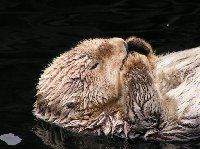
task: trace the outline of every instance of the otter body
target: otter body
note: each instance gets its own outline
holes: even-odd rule
[[[161,101],[164,109],[166,109],[167,113],[166,126],[160,130],[160,137],[164,140],[172,140],[185,141],[198,138],[200,135],[200,47],[190,49],[160,56],[156,65],[156,74],[159,79],[159,89],[162,97]]]
[[[200,99],[200,48],[193,49],[160,56],[155,56],[150,45],[140,38],[132,37],[126,40],[120,38],[100,39],[94,39],[86,40],[80,43],[74,48],[56,58],[44,71],[39,80],[37,88],[37,99],[34,105],[34,113],[37,118],[59,125],[72,131],[83,133],[88,133],[98,135],[116,135],[120,137],[133,139],[137,137],[143,137],[147,139],[174,141],[172,140],[183,141],[197,138],[200,131],[200,121],[199,117],[200,107],[199,103]]]

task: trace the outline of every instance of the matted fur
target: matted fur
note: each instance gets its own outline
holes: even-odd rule
[[[45,69],[39,80],[38,86],[37,99],[34,106],[34,113],[38,119],[42,119],[48,122],[57,124],[76,132],[91,133],[99,135],[116,135],[129,138],[142,137],[146,139],[151,139],[172,141],[174,140],[181,141],[185,141],[199,137],[200,131],[199,120],[200,104],[200,47],[192,49],[156,57],[153,53],[151,46],[143,40],[134,36],[125,40],[119,38],[101,39],[94,39],[86,40],[80,43],[74,48],[58,57]],[[127,42],[137,43],[141,43],[148,55],[137,52],[127,53],[126,48]]]

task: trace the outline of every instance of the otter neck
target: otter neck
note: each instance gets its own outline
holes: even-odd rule
[[[128,74],[127,78],[128,78],[125,82],[125,84],[123,98],[126,111],[125,111],[127,118],[131,121],[133,128],[141,133],[149,130],[158,128],[158,127],[160,123],[160,117],[161,109],[160,96],[153,76],[151,71],[149,71],[144,67],[142,68],[136,68],[130,72]]]

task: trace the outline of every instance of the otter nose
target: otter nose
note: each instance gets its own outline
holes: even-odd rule
[[[116,44],[120,47],[122,46],[123,47],[127,50],[125,51],[128,51],[128,43],[127,45],[126,41],[125,41],[121,38],[115,37],[111,39],[113,43],[114,42]]]

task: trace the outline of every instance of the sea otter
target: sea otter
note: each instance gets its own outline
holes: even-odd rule
[[[36,117],[45,121],[56,124],[72,131],[82,133],[97,135],[113,135],[125,138],[133,139],[139,137],[146,139],[169,141],[186,141],[200,137],[200,104],[200,47],[192,49],[156,57],[149,43],[142,39],[135,37],[131,37],[125,40],[120,38],[98,39],[91,39],[80,42],[77,46],[55,58],[51,64],[45,69],[39,80],[37,87],[37,99],[35,103],[33,112]]]

